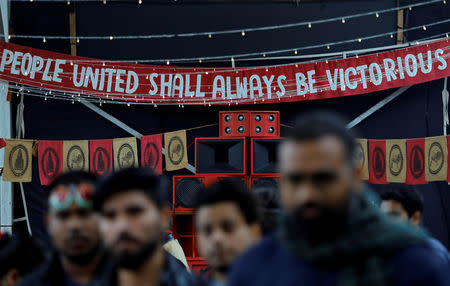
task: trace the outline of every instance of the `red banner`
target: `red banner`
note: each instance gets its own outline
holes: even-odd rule
[[[0,138],[0,149],[5,147],[6,145],[6,143],[4,139],[2,138]]]
[[[113,140],[111,139],[106,139],[104,140],[90,140],[89,145],[90,143],[90,169],[92,173],[99,175],[103,175],[112,172],[113,162],[112,152]]]
[[[386,169],[386,144],[385,140],[369,140],[369,183],[380,184],[387,184]]]
[[[62,173],[63,167],[63,141],[39,141],[38,150],[39,172],[40,179],[42,185],[48,185]]]
[[[0,43],[1,58],[0,65],[0,79],[16,83],[53,90],[97,97],[105,101],[114,100],[140,103],[187,104],[241,104],[286,102],[332,98],[366,93],[425,82],[450,76],[447,59],[450,54],[450,45],[447,38],[428,43],[375,54],[338,60],[278,66],[235,68],[191,68],[171,66],[153,66],[114,62],[78,57],[30,48],[4,42]]]
[[[142,167],[146,167],[150,168],[154,170],[156,174],[162,174],[162,134],[155,135],[141,136],[141,161]]]
[[[407,168],[406,183],[411,185],[422,184],[426,184],[427,182],[425,178],[425,138],[419,139],[410,139],[406,141],[407,149]]]

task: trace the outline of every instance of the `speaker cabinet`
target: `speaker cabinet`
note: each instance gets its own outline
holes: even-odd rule
[[[246,149],[245,138],[196,138],[195,143],[195,164],[196,174],[213,174],[220,173],[225,174],[242,175],[246,175]]]
[[[220,111],[219,114],[219,119],[220,137],[248,137],[250,133],[249,127],[250,117],[250,111]]]
[[[251,111],[250,114],[250,137],[280,137],[280,128],[279,111]]]
[[[280,138],[251,138],[251,175],[258,175],[271,174],[278,173],[277,164],[277,153],[278,146],[282,139]]]
[[[174,207],[174,211],[179,213],[182,212],[191,212],[196,205],[196,199],[200,193],[204,191],[208,187],[219,180],[226,178],[236,178],[236,180],[242,180],[248,187],[248,178],[245,176],[231,176],[227,174],[216,174],[214,175],[187,175],[173,176],[173,183],[172,202]]]

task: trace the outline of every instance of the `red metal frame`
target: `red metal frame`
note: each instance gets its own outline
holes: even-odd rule
[[[246,175],[247,173],[247,146],[246,137],[228,137],[224,138],[218,137],[198,137],[196,138],[195,139],[195,174],[208,176],[209,175],[217,175],[215,174],[222,175],[230,176],[239,175]],[[198,140],[219,140],[217,141],[224,140],[236,140],[238,139],[243,140],[243,149],[244,147],[243,154],[243,172],[241,173],[198,173],[197,170],[197,144]]]
[[[199,275],[201,271],[208,268],[208,264],[206,260],[202,258],[190,258],[192,259],[187,259],[188,264],[191,269],[195,274]]]
[[[273,173],[275,174],[264,175],[260,175],[250,176],[249,181],[249,188],[251,188],[256,180],[260,179],[261,178],[272,178],[278,181],[281,186],[281,175],[278,173]]]

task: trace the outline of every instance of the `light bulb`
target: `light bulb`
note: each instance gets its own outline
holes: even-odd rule
[[[207,36],[210,38],[212,38],[212,35],[210,34]]]
[[[112,40],[113,40],[113,36],[110,36],[109,39]]]
[[[202,63],[202,59],[199,59],[199,63]]]
[[[346,22],[345,18],[344,20],[343,18],[341,22],[344,24]]]
[[[170,61],[167,61],[166,64],[169,65],[170,65]]]
[[[330,46],[328,44],[327,49],[330,49]]]
[[[294,54],[297,55],[298,53],[297,49],[296,51],[295,49]]]
[[[423,26],[423,30],[426,31],[427,30],[426,26]]]
[[[308,28],[312,28],[312,26],[310,22],[308,25]]]
[[[393,33],[392,35],[391,33],[390,38],[394,38]]]
[[[11,35],[8,35],[8,39],[10,40],[11,39]]]
[[[70,5],[70,1],[67,1],[67,5]]]
[[[106,0],[104,0],[103,3],[104,4],[106,4]]]
[[[138,4],[142,4],[142,0],[139,0],[138,3]]]
[[[78,39],[77,37],[76,42],[79,43],[80,41],[79,37]]]
[[[409,7],[409,11],[412,11],[412,7]]]
[[[361,44],[362,40],[361,38],[357,40],[359,41],[357,42],[360,42]]]
[[[376,12],[376,17],[379,18],[379,14],[377,13]]]
[[[43,41],[45,44],[46,42],[46,38],[44,36]]]
[[[266,54],[263,54],[263,57],[266,57]]]
[[[245,36],[245,31],[242,31],[241,35],[244,36]]]

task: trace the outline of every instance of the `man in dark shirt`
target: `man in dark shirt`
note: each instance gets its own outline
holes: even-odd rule
[[[421,222],[424,205],[423,199],[420,193],[414,187],[403,184],[391,184],[380,191],[381,205],[381,211],[388,215],[392,219],[409,223],[415,227],[419,231],[423,232],[420,226]],[[443,244],[436,239],[428,235],[427,240],[431,247],[441,259],[443,263],[447,264],[450,271],[450,254]]]
[[[45,217],[46,227],[56,249],[49,259],[41,268],[24,278],[20,285],[24,286],[33,285],[63,286],[98,285],[105,259],[103,249],[100,238],[98,220],[92,208],[92,198],[96,176],[86,172],[78,171],[64,174],[55,180],[47,189],[49,195],[47,212]]]
[[[102,285],[135,286],[149,285],[172,286],[179,286],[202,285],[200,280],[189,273],[183,264],[163,249],[164,237],[164,232],[168,227],[170,219],[170,214],[165,197],[168,191],[164,187],[161,178],[153,173],[150,169],[123,169],[99,182],[94,197],[94,208],[100,213],[100,228],[105,245],[110,251],[113,258],[113,263],[106,272],[102,281]]]
[[[395,224],[382,215],[376,206],[370,203],[370,193],[365,190],[361,177],[362,169],[356,160],[356,144],[354,138],[347,128],[345,121],[333,113],[323,112],[307,113],[298,119],[295,126],[285,140],[279,147],[279,167],[282,179],[281,188],[282,204],[285,211],[281,218],[277,234],[264,240],[240,258],[233,266],[230,278],[230,285],[259,285],[322,285],[394,285],[411,286],[450,285],[449,273],[445,271],[439,260],[429,249],[424,238],[404,224]]]
[[[198,250],[201,256],[205,257],[211,269],[210,285],[218,286],[225,285],[227,278],[229,269],[233,261],[248,248],[256,243],[261,238],[261,226],[259,220],[259,211],[256,196],[248,190],[245,184],[240,180],[235,180],[231,178],[227,178],[219,181],[208,188],[199,195],[195,218],[195,225],[198,243]]]

